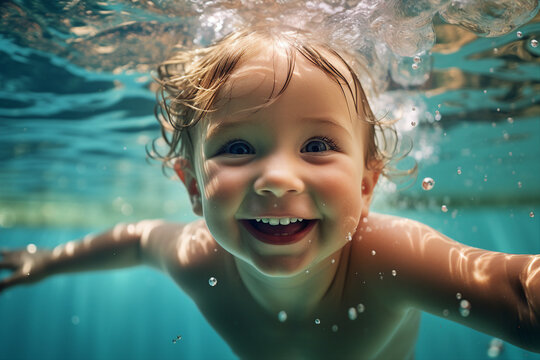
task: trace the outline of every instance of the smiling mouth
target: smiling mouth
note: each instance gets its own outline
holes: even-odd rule
[[[248,232],[258,240],[269,244],[278,245],[292,244],[304,238],[316,223],[317,220],[307,220],[307,219],[300,222],[290,223],[286,225],[271,225],[268,223],[259,222],[255,220],[240,220],[241,224],[246,228]]]

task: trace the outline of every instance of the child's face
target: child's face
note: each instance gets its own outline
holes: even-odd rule
[[[242,63],[234,72],[219,94],[218,110],[194,128],[194,167],[206,222],[215,239],[228,251],[268,275],[292,275],[304,271],[343,247],[355,232],[362,215],[367,215],[371,193],[378,175],[364,168],[366,130],[364,122],[357,119],[352,97],[327,75],[298,54],[293,77],[285,92],[272,104],[256,109],[252,109],[264,103],[271,93],[279,91],[283,85],[287,68],[285,56],[278,53],[264,52]],[[256,220],[262,218],[284,219],[293,218],[305,219],[288,225],[273,226]]]

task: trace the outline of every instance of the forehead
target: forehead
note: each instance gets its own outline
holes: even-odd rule
[[[280,101],[282,97],[293,99],[290,110],[298,109],[306,112],[306,107],[300,106],[314,107],[313,111],[322,110],[326,112],[347,110],[350,119],[356,117],[355,100],[350,89],[354,88],[354,83],[351,75],[343,61],[332,54],[321,50],[321,54],[329,64],[339,71],[347,81],[330,74],[314,64],[296,50],[289,47],[285,44],[277,42],[272,45],[258,48],[245,56],[223,85],[217,95],[215,106],[217,117],[258,110],[267,106],[272,106],[273,102]],[[316,101],[330,99],[333,101]]]

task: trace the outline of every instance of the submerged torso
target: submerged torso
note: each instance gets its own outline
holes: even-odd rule
[[[235,353],[242,359],[407,359],[412,358],[419,322],[419,312],[413,310],[407,313],[396,313],[367,299],[364,312],[358,314],[356,320],[351,320],[348,315],[350,308],[356,304],[346,299],[332,308],[314,311],[312,316],[302,320],[294,320],[289,318],[283,322],[278,319],[278,315],[265,312],[242,287],[224,288],[196,301],[202,313],[217,332],[224,338]],[[316,318],[321,322],[316,325]]]
[[[257,303],[240,278],[231,255],[221,249],[207,255],[212,260],[197,266],[188,277],[179,268],[178,277],[173,270],[171,275],[195,302],[204,316],[238,356],[243,359],[413,359],[420,315],[418,311],[401,309],[396,306],[386,281],[373,269],[372,259],[360,258],[367,249],[361,248],[363,242],[352,241],[351,256],[340,262],[335,283],[340,284],[326,295],[323,302],[306,316],[297,317],[293,314],[287,314],[287,319],[279,318],[279,313],[271,313]],[[207,285],[210,277],[217,278],[217,286]]]

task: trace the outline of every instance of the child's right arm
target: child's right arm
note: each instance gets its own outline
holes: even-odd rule
[[[88,235],[80,241],[72,241],[58,246],[52,250],[40,249],[30,245],[24,249],[12,250],[4,250],[0,252],[0,269],[7,269],[13,271],[10,275],[0,280],[0,292],[7,288],[17,285],[35,283],[49,276],[62,273],[112,269],[147,264],[162,268],[159,257],[165,254],[163,250],[170,243],[176,242],[174,238],[185,230],[185,226],[178,224],[167,224],[161,221],[152,220],[126,224],[119,224],[110,230],[99,235]]]

